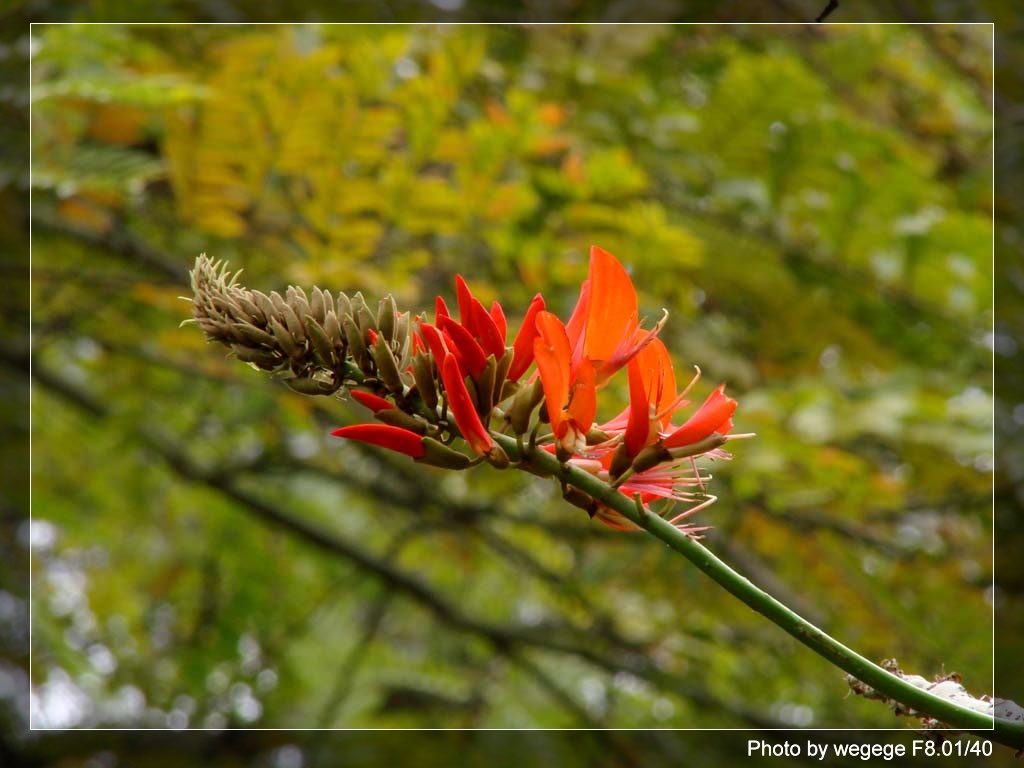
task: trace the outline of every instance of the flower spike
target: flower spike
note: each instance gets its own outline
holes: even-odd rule
[[[461,275],[455,275],[455,314],[439,295],[434,303],[434,323],[398,309],[393,298],[386,296],[372,313],[362,295],[329,294],[314,288],[311,301],[299,288],[268,296],[239,286],[223,265],[200,257],[193,272],[193,315],[207,337],[230,347],[239,358],[266,370],[288,373],[287,385],[307,394],[328,394],[343,387],[381,423],[350,425],[333,431],[333,435],[401,452],[422,463],[452,469],[465,469],[486,460],[499,468],[508,467],[513,445],[517,467],[562,479],[565,498],[612,528],[629,528],[655,513],[691,537],[702,529],[687,524],[688,518],[715,501],[706,486],[711,479],[699,459],[729,459],[722,447],[728,440],[753,436],[731,434],[736,403],[719,385],[689,419],[676,428],[671,422],[700,376],[700,371],[679,391],[669,352],[657,337],[666,318],[645,329],[640,323],[637,294],[626,268],[610,253],[594,246],[578,300],[567,324],[549,311],[541,294],[534,295],[514,339],[508,344],[508,320],[500,303],[482,304]],[[595,425],[598,392],[622,367],[627,370],[629,405],[611,420]],[[604,487],[584,483],[568,467],[592,474]],[[558,472],[536,452],[557,458]],[[497,418],[505,435],[489,430]],[[636,504],[634,514],[616,494]],[[523,380],[535,362],[537,375]],[[457,450],[463,438],[472,451]],[[646,506],[660,500],[657,513]]]

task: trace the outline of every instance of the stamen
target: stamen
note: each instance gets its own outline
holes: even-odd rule
[[[687,510],[668,521],[671,524],[678,527],[678,524],[690,516],[706,508],[717,501],[717,497],[712,495],[707,497],[705,501]]]
[[[684,389],[670,405],[657,414],[657,418],[660,419],[667,415],[671,415],[672,412],[683,405],[683,400],[700,378],[701,372],[699,366],[694,365],[696,373]]]

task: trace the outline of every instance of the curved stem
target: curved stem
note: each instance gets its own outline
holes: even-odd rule
[[[664,519],[640,506],[619,491],[592,474],[562,462],[546,451],[529,451],[523,456],[514,438],[494,434],[495,439],[513,460],[518,459],[543,474],[550,475],[581,490],[624,516],[681,554],[725,589],[825,659],[888,697],[952,727],[962,729],[1011,747],[1024,748],[1024,724],[1003,720],[960,706],[913,685],[870,661],[844,645],[736,572],[707,548],[681,531]]]

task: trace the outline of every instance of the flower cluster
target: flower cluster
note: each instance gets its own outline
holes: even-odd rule
[[[436,299],[432,323],[423,316],[400,313],[390,295],[373,312],[360,293],[351,298],[312,288],[312,298],[296,287],[269,296],[240,287],[222,264],[200,257],[193,272],[193,317],[210,339],[229,345],[239,358],[266,370],[286,371],[289,385],[307,394],[328,394],[345,386],[376,420],[335,429],[333,435],[391,449],[428,464],[459,470],[484,461],[503,469],[513,463],[537,471],[527,460],[532,451],[548,451],[560,461],[591,474],[644,506],[664,499],[660,512],[689,534],[701,529],[685,525],[686,518],[716,500],[706,491],[710,475],[696,464],[699,457],[730,458],[721,446],[730,439],[736,402],[719,385],[690,417],[677,426],[672,421],[691,403],[686,399],[700,371],[680,391],[667,349],[658,337],[667,315],[649,329],[642,326],[635,289],[624,267],[609,253],[595,246],[591,251],[588,277],[567,323],[547,310],[541,294],[534,297],[514,338],[510,340],[505,312],[496,301],[486,308],[460,276],[456,277],[457,310],[453,313],[441,296]],[[610,420],[598,423],[598,392],[623,369],[628,380],[629,406]],[[606,524],[625,529],[635,527],[630,520],[576,487],[565,486],[564,497]],[[514,456],[500,444],[502,436],[514,439]]]

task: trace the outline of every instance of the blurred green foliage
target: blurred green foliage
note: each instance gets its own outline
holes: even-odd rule
[[[513,316],[540,290],[563,316],[572,305],[593,242],[629,264],[647,317],[671,310],[664,336],[681,372],[700,364],[706,391],[723,379],[740,402],[738,429],[757,432],[715,476],[720,502],[702,515],[710,547],[750,577],[871,659],[896,657],[905,670],[928,676],[955,669],[974,694],[988,691],[992,674],[992,129],[990,28],[977,26],[677,27],[42,26],[33,32],[33,676],[36,726],[675,727],[824,726],[891,727],[885,707],[847,695],[842,676],[652,541],[594,526],[545,484],[484,468],[451,476],[328,438],[328,428],[363,416],[353,402],[303,398],[207,346],[187,318],[185,272],[199,251],[230,260],[256,289],[298,284],[395,296],[409,308],[427,308],[460,271],[483,300],[498,298]]]

